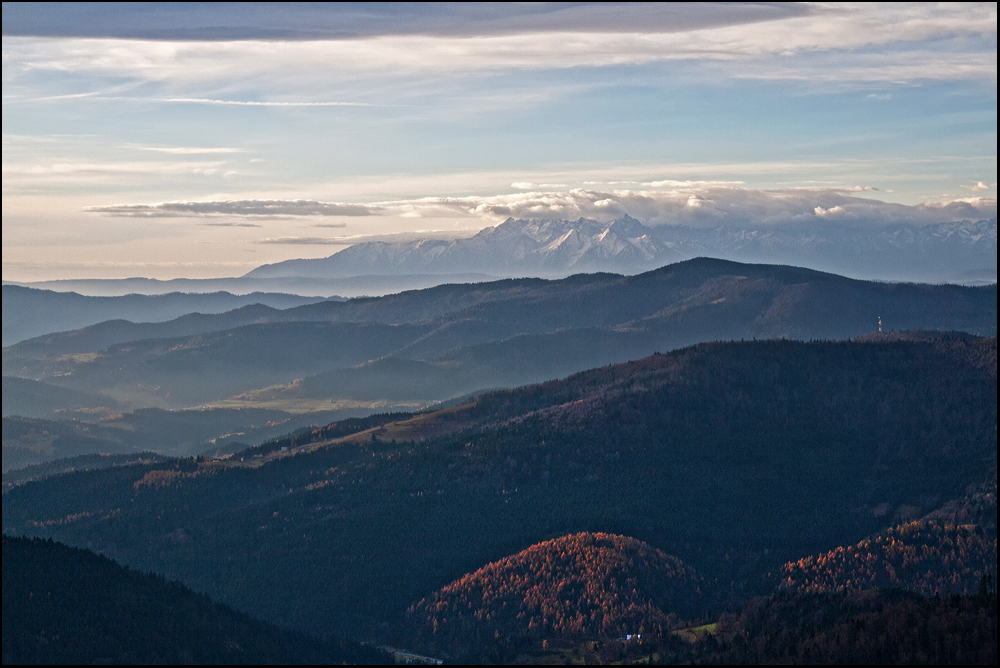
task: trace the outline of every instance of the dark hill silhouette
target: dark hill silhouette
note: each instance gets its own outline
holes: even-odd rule
[[[2,536],[3,587],[2,648],[3,664],[108,664],[219,664],[390,663],[392,657],[378,650],[345,641],[323,642],[299,633],[257,621],[161,577],[129,570],[102,556],[49,541]]]
[[[425,333],[428,328],[415,325],[394,326],[375,323],[280,322],[247,326],[190,337],[152,339],[116,344],[95,354],[76,356],[19,357],[5,352],[4,371],[9,375],[41,377],[74,389],[97,389],[133,407],[150,406],[172,408],[199,405],[253,389],[290,381],[316,370],[351,366],[387,354]]]
[[[3,488],[5,492],[19,484],[71,472],[91,470],[136,464],[142,464],[168,461],[169,457],[150,452],[141,452],[130,454],[89,454],[63,458],[40,464],[29,465],[9,472],[5,469],[3,475]]]
[[[995,588],[975,596],[929,597],[898,590],[873,590],[835,594],[805,594],[781,595],[753,601],[740,613],[723,616],[709,642],[700,643],[695,651],[665,652],[660,655],[664,663],[691,662],[704,665],[818,664],[829,665],[904,665],[927,664],[965,665],[995,665],[997,660],[996,628],[997,600]]]

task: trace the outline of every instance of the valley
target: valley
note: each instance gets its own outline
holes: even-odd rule
[[[256,616],[307,630],[396,643],[407,638],[405,611],[439,587],[540,541],[581,531],[601,531],[641,540],[681,560],[703,579],[702,596],[684,603],[697,615],[727,607],[779,585],[781,565],[845,545],[960,502],[970,485],[986,484],[986,500],[995,507],[996,339],[958,338],[903,341],[877,338],[863,342],[757,342],[705,344],[515,390],[487,392],[468,403],[423,415],[369,417],[340,437],[336,428],[301,432],[289,441],[219,461],[203,458],[73,473],[16,487],[3,496],[4,532],[42,535],[100,551],[134,567],[158,571]],[[956,587],[967,592],[995,556],[995,519],[976,567]]]

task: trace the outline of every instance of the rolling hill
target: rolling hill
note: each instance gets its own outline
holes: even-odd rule
[[[290,294],[254,292],[238,295],[227,292],[214,292],[202,294],[190,294],[175,292],[159,295],[131,294],[115,297],[101,297],[87,296],[71,292],[57,291],[4,284],[2,288],[3,348],[21,341],[50,333],[75,330],[109,320],[123,320],[135,322],[162,322],[190,313],[221,313],[249,305],[259,304],[275,308],[287,308],[317,301],[317,299]]]
[[[494,650],[497,637],[505,638],[508,652],[544,638],[617,639],[643,633],[662,634],[676,627],[678,614],[685,615],[699,607],[702,596],[696,574],[677,560],[635,539],[606,534],[581,533],[539,543],[517,554],[488,565],[452,583],[410,608],[408,613],[418,633],[421,646],[452,655],[461,654],[472,657]]]

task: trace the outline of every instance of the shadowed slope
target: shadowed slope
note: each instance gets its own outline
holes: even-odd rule
[[[103,556],[49,541],[3,536],[3,665],[22,663],[136,663],[197,664],[368,663],[382,663],[390,658],[380,651],[352,643],[327,643],[253,619],[155,575],[140,573],[122,567]]]

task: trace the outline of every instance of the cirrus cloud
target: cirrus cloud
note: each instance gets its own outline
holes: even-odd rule
[[[195,41],[70,37],[59,39],[20,36],[4,38],[4,81],[34,70],[118,77],[137,82],[169,82],[173,88],[194,84],[268,81],[282,89],[322,90],[335,80],[355,82],[358,73],[485,72],[619,66],[674,61],[721,63],[720,76],[740,78],[875,82],[912,82],[924,80],[996,79],[995,45],[969,42],[995,40],[997,20],[995,4],[951,5],[916,4],[813,6],[804,11],[763,11],[738,22],[673,22],[682,29],[669,29],[669,21],[655,29],[640,29],[643,9],[630,9],[638,25],[625,32],[596,23],[583,32],[555,20],[543,31],[460,31],[373,34],[357,39],[327,38],[303,41],[244,40]],[[175,94],[161,101],[234,105],[357,105],[356,101],[287,100],[276,97],[265,100],[234,100]],[[788,56],[820,56],[820,60],[801,62]]]

